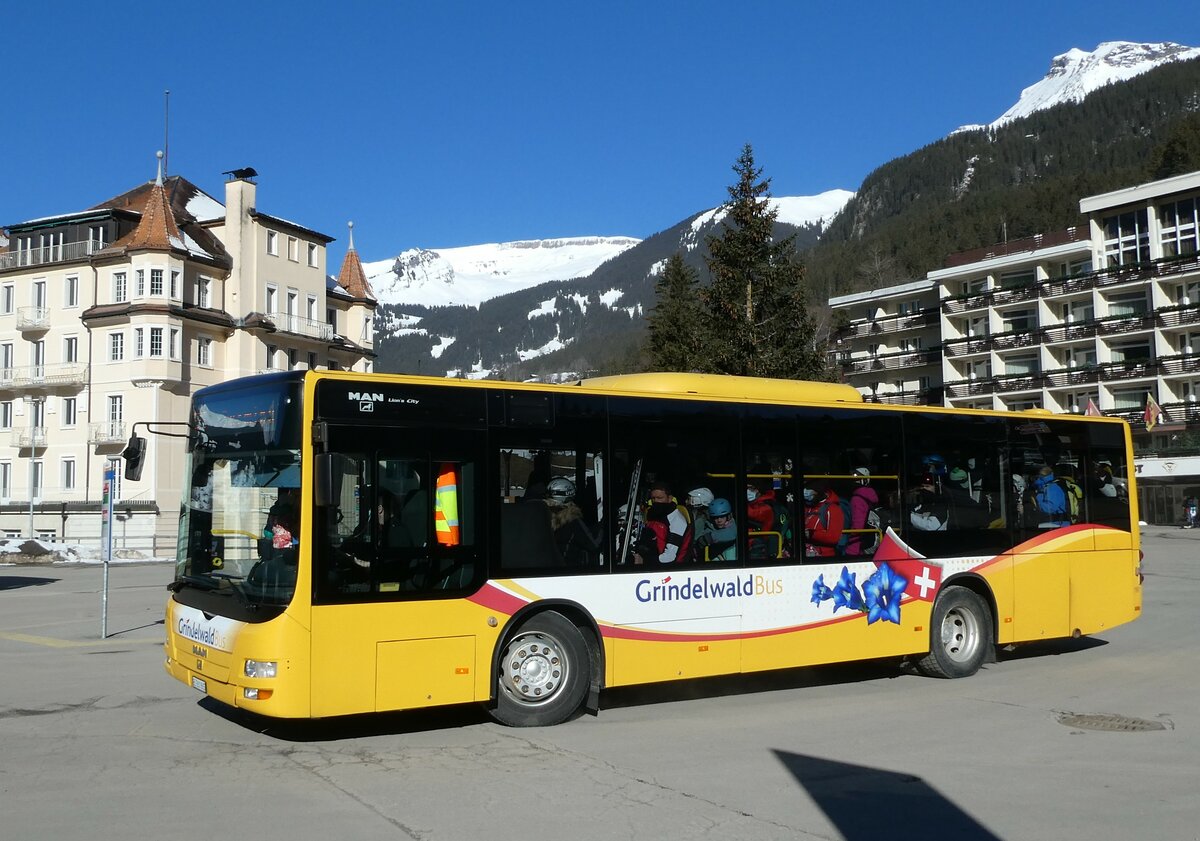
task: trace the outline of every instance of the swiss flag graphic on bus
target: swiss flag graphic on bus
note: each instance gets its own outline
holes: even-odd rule
[[[873,558],[876,563],[887,562],[891,568],[906,579],[905,596],[916,600],[933,601],[941,584],[943,570],[939,563],[925,558],[908,546],[889,528],[886,532]]]

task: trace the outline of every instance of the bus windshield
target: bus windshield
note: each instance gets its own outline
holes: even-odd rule
[[[190,599],[211,606],[219,599],[230,599],[230,605],[218,608],[222,613],[253,612],[263,606],[283,606],[289,603],[295,591],[298,548],[302,533],[300,498],[300,381],[275,377],[236,388],[216,387],[199,391],[194,399],[191,420],[193,435],[186,472],[189,479],[183,491],[174,590],[179,594],[189,591]]]

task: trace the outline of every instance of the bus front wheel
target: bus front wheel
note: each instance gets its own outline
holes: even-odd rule
[[[559,612],[545,611],[530,618],[519,627],[504,647],[497,671],[496,705],[493,714],[498,721],[510,726],[546,726],[561,723],[581,708],[586,695],[591,670],[589,649],[579,628]]]
[[[935,602],[930,630],[930,652],[916,663],[917,670],[930,677],[953,678],[967,677],[976,673],[984,662],[992,645],[992,622],[990,610],[982,597],[965,587],[951,586],[941,593]]]

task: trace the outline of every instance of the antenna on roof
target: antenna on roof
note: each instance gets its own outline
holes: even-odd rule
[[[169,97],[170,91],[168,89],[164,91],[164,151],[161,153],[163,174],[165,174],[168,165],[167,155],[169,151]]]

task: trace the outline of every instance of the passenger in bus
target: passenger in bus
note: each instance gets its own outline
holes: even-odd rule
[[[732,562],[737,560],[737,529],[730,502],[723,498],[715,498],[708,507],[707,518],[702,527],[696,529],[696,552],[699,559],[711,562]]]
[[[838,554],[839,544],[844,548],[843,539],[847,521],[846,506],[829,484],[825,483],[818,488],[807,486],[802,490],[805,503],[805,557],[831,557]]]
[[[649,503],[646,512],[646,522],[637,545],[637,552],[642,562],[664,564],[691,561],[694,535],[692,524],[686,508],[678,503],[671,493],[669,486],[662,482],[656,482],[651,487]]]
[[[584,521],[582,511],[576,502],[576,484],[569,478],[561,476],[551,479],[547,484],[545,501],[550,517],[550,523],[560,555],[567,566],[588,566],[598,557],[601,544],[601,538],[594,534]]]
[[[849,527],[851,531],[845,546],[845,555],[858,556],[863,554],[865,548],[873,546],[880,536],[866,531],[871,510],[878,508],[880,502],[878,494],[870,484],[870,470],[865,467],[859,467],[854,470],[855,485],[850,498],[850,520]]]
[[[714,498],[712,491],[706,487],[699,487],[689,491],[686,501],[687,508],[692,521],[694,534],[698,536],[707,530],[709,524],[708,520],[709,516],[708,509]]]
[[[937,482],[937,477],[932,473],[925,473],[921,478],[916,501],[910,512],[910,522],[915,529],[922,531],[944,531],[948,529],[949,515],[949,505]]]
[[[961,467],[952,468],[945,483],[945,492],[951,511],[951,516],[955,529],[983,529],[988,527],[991,518],[986,504],[978,501],[972,490],[970,473]]]
[[[790,557],[791,516],[786,506],[776,498],[773,479],[767,476],[757,476],[749,479],[747,483],[747,517],[750,534],[749,555],[751,559]],[[761,468],[754,468],[755,473],[766,472]]]
[[[1053,469],[1048,465],[1042,465],[1033,483],[1032,494],[1039,516],[1038,529],[1048,529],[1071,525],[1069,502],[1066,491],[1056,479]]]
[[[270,508],[264,529],[264,537],[270,540],[273,549],[286,549],[297,545],[299,532],[299,493],[297,488],[280,488],[276,501]]]

